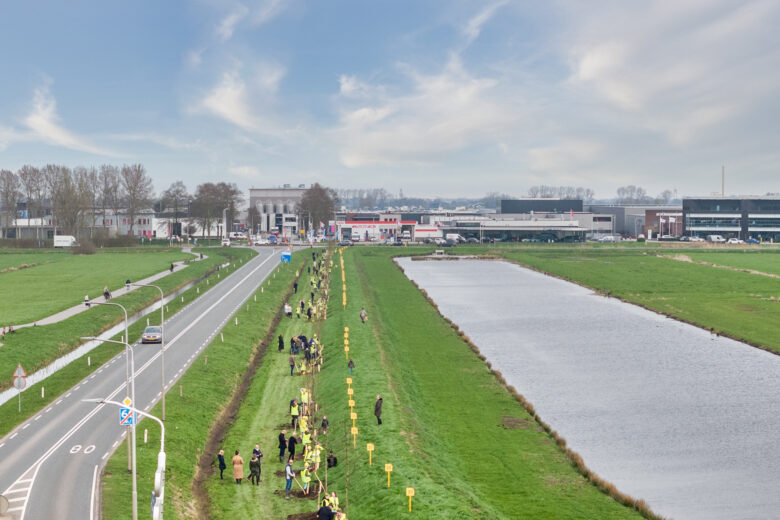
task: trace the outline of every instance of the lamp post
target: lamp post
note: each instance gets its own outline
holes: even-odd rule
[[[164,488],[166,461],[166,456],[164,448],[165,433],[165,429],[163,421],[156,417],[132,406],[127,406],[123,403],[111,400],[98,398],[96,399],[84,399],[81,401],[103,404],[110,404],[122,408],[126,408],[139,415],[150,418],[158,423],[161,428],[160,450],[158,454],[158,466],[155,473],[154,484],[154,494],[156,498],[152,511],[153,520],[158,520],[162,519],[164,496]],[[134,507],[134,519],[138,515]],[[134,491],[134,505],[136,497]]]
[[[227,227],[227,212],[229,208],[227,208],[227,207],[223,209],[223,239],[229,237],[229,233]]]
[[[124,327],[125,331],[124,336],[124,343],[119,342],[125,345],[126,361],[126,392],[129,388],[132,404],[135,404],[134,380],[135,376],[133,353],[129,344],[127,311],[123,305],[111,302],[104,302],[90,301],[88,295],[85,295],[84,302],[88,308],[93,304],[115,306],[121,308],[125,314]],[[136,443],[136,431],[134,423],[129,427],[131,440],[131,447],[132,455],[128,454],[131,461],[132,484],[133,501],[132,504],[133,520],[137,520],[137,486],[135,453]],[[109,340],[100,340],[116,343],[115,341]]]
[[[165,342],[164,323],[164,292],[159,286],[151,284],[133,283],[127,284],[128,290],[130,285],[138,287],[150,287],[155,288],[160,292],[161,328],[161,340],[160,344],[161,360],[161,394],[162,408],[161,415],[163,422],[165,419],[165,373],[164,369],[165,365],[164,360],[164,354],[165,350],[164,346]]]

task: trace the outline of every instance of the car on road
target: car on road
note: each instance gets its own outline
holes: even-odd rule
[[[352,242],[348,240],[343,240],[339,242],[339,246],[344,247],[353,245],[352,244]]]
[[[729,238],[726,243],[729,244],[742,244],[746,243],[742,240],[737,238],[731,237],[733,238]]]
[[[761,243],[760,240],[750,237],[752,238],[745,239],[745,243],[750,244],[759,244]]]
[[[157,326],[150,326],[146,327],[141,337],[141,344],[154,343],[162,343],[162,331],[161,327]]]

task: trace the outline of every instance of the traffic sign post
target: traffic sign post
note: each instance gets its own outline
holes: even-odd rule
[[[18,411],[21,412],[21,392],[25,389],[27,385],[26,381],[27,375],[20,362],[16,368],[13,374],[13,385],[18,391]]]
[[[120,426],[132,426],[134,423],[134,415],[129,408],[120,408],[119,418],[119,422]]]

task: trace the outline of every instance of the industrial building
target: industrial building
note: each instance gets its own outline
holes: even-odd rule
[[[253,223],[254,228],[251,233],[278,233],[283,236],[291,238],[296,236],[302,228],[306,227],[304,223],[299,222],[299,216],[297,212],[297,206],[307,189],[305,185],[301,184],[296,187],[286,184],[281,187],[258,189],[250,188],[249,206],[255,208],[257,212],[257,221]]]
[[[742,239],[752,238],[768,241],[775,241],[780,240],[780,197],[751,198],[747,197],[720,197],[716,198],[692,198],[684,199],[682,211],[684,224],[684,233],[688,235],[705,236],[713,234],[717,234],[727,238],[734,237]]]

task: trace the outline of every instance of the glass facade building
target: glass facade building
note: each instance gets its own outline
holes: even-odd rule
[[[703,198],[699,199],[683,199],[683,206],[684,234],[705,237],[712,234],[719,234],[726,238],[735,237],[742,239],[752,238],[764,240],[780,241],[780,198]]]

